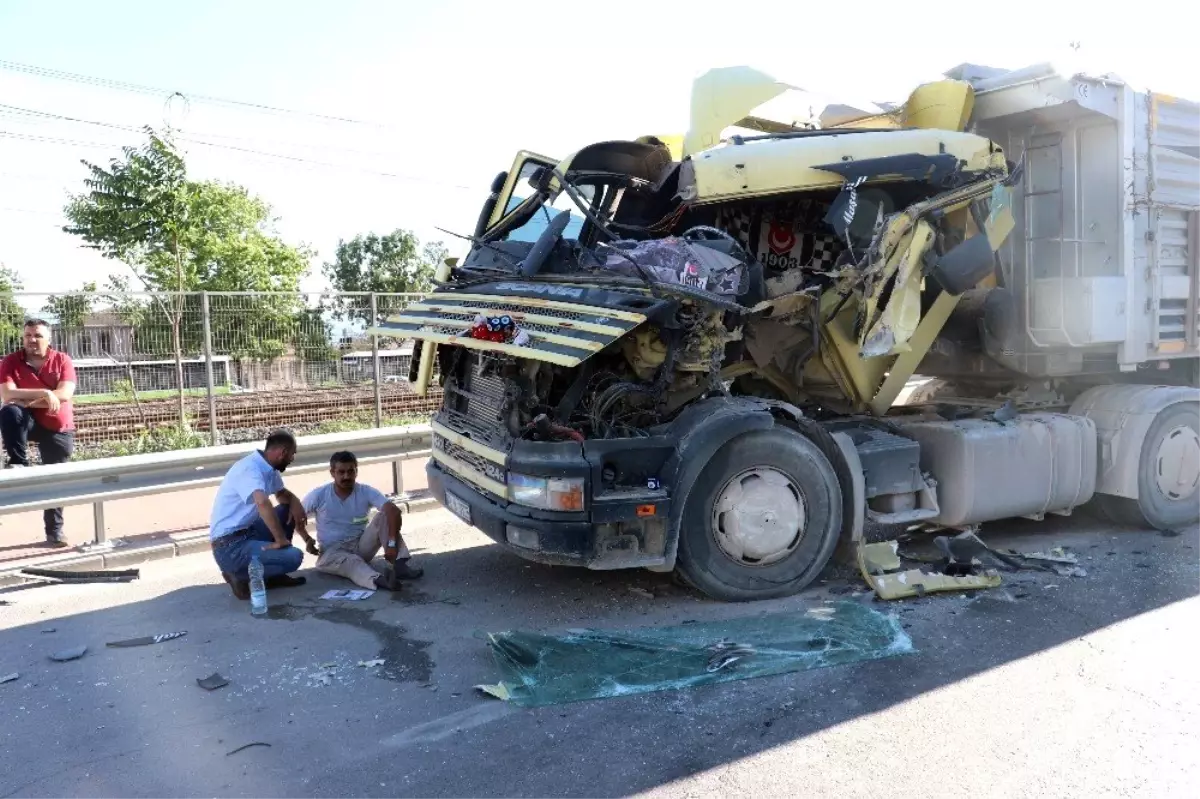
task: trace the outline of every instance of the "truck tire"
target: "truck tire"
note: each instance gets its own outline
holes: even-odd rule
[[[793,595],[807,586],[823,570],[837,543],[842,525],[842,495],[834,467],[816,444],[789,428],[777,426],[769,430],[752,431],[730,441],[709,461],[690,491],[682,517],[677,566],[684,580],[715,599],[727,601],[748,601]]]
[[[1200,487],[1197,483],[1197,462],[1200,458],[1200,410],[1194,404],[1182,404],[1166,408],[1158,416],[1148,431],[1139,455],[1138,500],[1108,495],[1096,495],[1097,505],[1104,515],[1117,524],[1163,530],[1173,530],[1196,524],[1200,519]]]

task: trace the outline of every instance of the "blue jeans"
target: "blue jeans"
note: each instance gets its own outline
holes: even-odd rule
[[[302,551],[294,546],[269,550],[263,548],[275,540],[263,519],[257,518],[249,525],[248,532],[232,533],[241,539],[214,549],[213,556],[221,571],[233,575],[237,580],[248,581],[248,566],[256,553],[264,568],[265,577],[272,577],[295,571],[300,567],[304,556]],[[290,518],[288,505],[278,505],[274,510],[290,542],[294,531],[294,523]]]

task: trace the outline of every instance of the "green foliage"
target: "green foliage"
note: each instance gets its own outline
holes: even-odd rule
[[[371,429],[375,427],[374,412],[367,411],[357,413],[349,416],[322,422],[312,431],[312,435],[350,432],[358,430]],[[404,426],[416,424],[425,424],[429,422],[429,414],[403,414],[401,415],[384,417],[382,427],[389,427]]]
[[[14,293],[23,289],[23,285],[19,276],[16,272],[0,264],[0,352],[7,354],[16,350],[21,346],[23,324],[27,316],[26,311],[14,297]]]
[[[146,354],[196,356],[203,348],[203,319],[198,296],[182,297],[181,292],[284,292],[279,296],[243,301],[243,306],[213,308],[213,347],[236,357],[271,359],[283,354],[289,345],[307,346],[328,329],[314,325],[297,292],[312,253],[307,248],[289,246],[278,237],[269,205],[240,186],[221,182],[188,180],[185,164],[170,138],[147,128],[148,142],[140,148],[124,147],[122,159],[113,159],[107,168],[83,161],[89,172],[85,193],[71,197],[64,211],[70,224],[63,228],[106,257],[125,263],[137,279],[137,285],[121,274],[110,277],[104,294],[125,322],[136,327],[137,350]],[[160,293],[154,301],[133,296],[130,292],[145,290]]]
[[[323,265],[323,272],[336,290],[344,292],[366,292],[389,293],[426,292],[431,288],[434,271],[446,258],[447,250],[441,242],[429,243],[423,247],[416,236],[409,231],[399,229],[382,236],[372,233],[357,236],[349,241],[339,241],[334,261]],[[340,318],[352,318],[371,323],[369,308],[366,298],[338,298],[334,302]],[[382,306],[381,314],[386,313],[386,306]]]
[[[114,393],[119,402],[132,402],[135,398],[135,387],[131,380],[126,379],[122,380],[117,380],[113,382]]]
[[[207,436],[191,429],[189,424],[157,427],[139,434],[133,439],[127,441],[107,442],[81,453],[75,460],[84,460],[190,449],[208,446],[209,441]]]
[[[97,283],[89,282],[84,284],[80,292],[61,295],[50,295],[42,309],[44,313],[52,318],[57,329],[62,330],[75,330],[82,328],[87,317],[91,312],[97,296]]]

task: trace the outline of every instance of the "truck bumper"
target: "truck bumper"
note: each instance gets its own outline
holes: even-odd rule
[[[445,507],[465,522],[478,529],[494,541],[506,547],[519,556],[538,562],[558,565],[591,566],[596,549],[595,527],[588,520],[578,520],[577,514],[556,514],[541,511],[539,518],[514,513],[448,472],[432,459],[426,465],[428,487],[435,498]],[[462,513],[464,504],[469,512]]]

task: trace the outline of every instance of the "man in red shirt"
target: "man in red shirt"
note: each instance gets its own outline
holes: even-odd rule
[[[25,323],[23,330],[23,348],[0,361],[0,434],[10,467],[28,467],[27,442],[32,440],[38,444],[42,464],[64,463],[71,457],[74,447],[74,425],[71,399],[76,387],[76,376],[71,357],[50,347],[50,326],[42,319],[31,319]],[[62,507],[44,510],[45,531],[48,543],[55,546],[68,546],[63,531]]]

